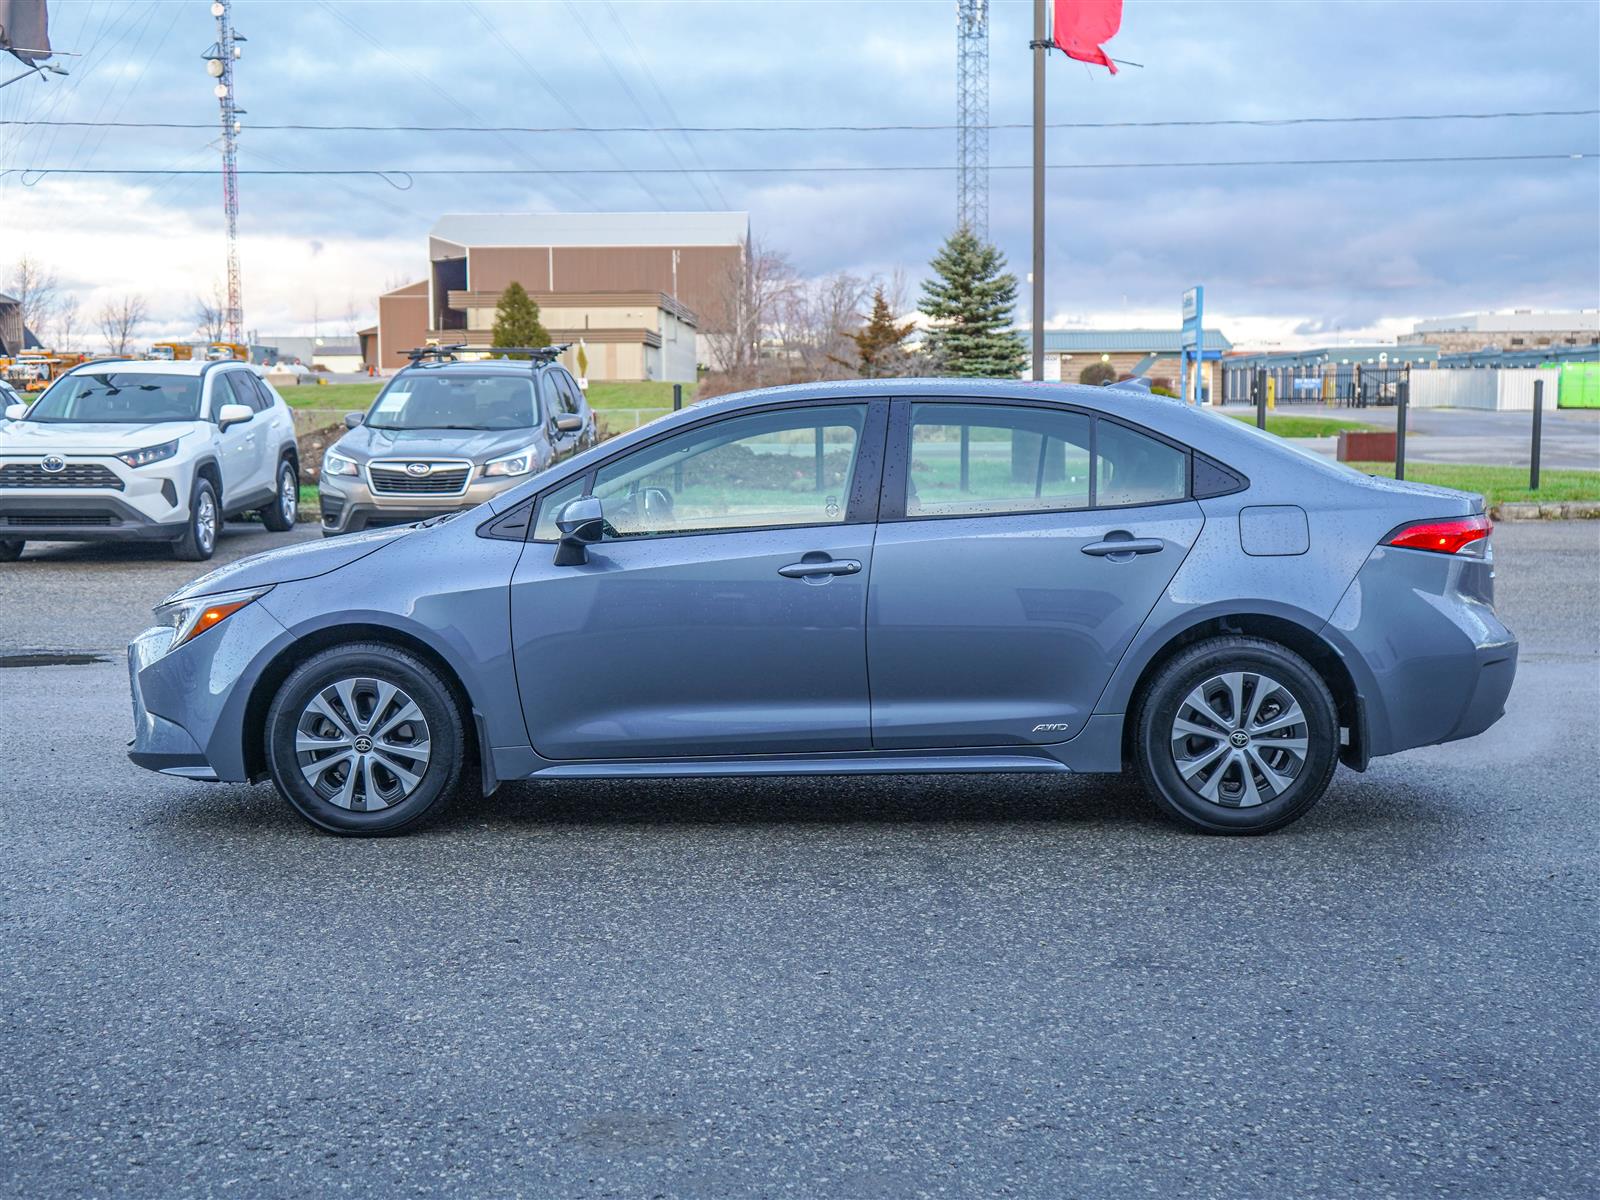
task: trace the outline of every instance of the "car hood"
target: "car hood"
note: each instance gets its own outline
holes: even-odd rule
[[[92,423],[42,422],[19,420],[0,427],[0,455],[89,454],[110,455],[160,444],[193,432],[194,421],[172,421],[141,423]]]
[[[373,530],[332,539],[310,541],[245,557],[203,575],[177,591],[163,603],[264,585],[290,582],[317,577],[351,564],[412,532],[413,526],[398,526]]]
[[[530,428],[503,430],[442,430],[438,429],[392,430],[367,427],[363,425],[347,433],[335,446],[337,452],[362,458],[423,458],[452,457],[467,458],[477,462],[523,449],[536,441],[538,430]]]

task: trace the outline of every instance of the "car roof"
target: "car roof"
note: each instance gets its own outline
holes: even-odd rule
[[[75,366],[67,374],[88,371],[114,369],[120,373],[138,374],[145,373],[173,375],[201,375],[210,369],[227,366],[235,366],[249,368],[250,364],[231,359],[205,361],[199,360],[183,360],[179,361],[108,358],[86,362]]]

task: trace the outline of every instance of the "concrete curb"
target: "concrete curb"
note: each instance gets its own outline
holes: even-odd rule
[[[1492,508],[1490,514],[1493,520],[1504,522],[1562,519],[1600,519],[1600,501],[1574,501],[1555,503],[1534,503],[1526,502],[1504,503]]]

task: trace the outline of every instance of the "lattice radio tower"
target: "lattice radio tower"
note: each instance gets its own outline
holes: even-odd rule
[[[988,0],[958,0],[957,60],[958,104],[957,165],[957,221],[986,241],[988,233],[989,153],[989,65]]]
[[[213,0],[209,8],[217,23],[217,41],[203,54],[209,75],[216,80],[214,91],[220,106],[223,193],[227,243],[227,292],[225,322],[229,342],[240,344],[244,339],[238,247],[238,217],[237,138],[241,127],[238,118],[244,110],[237,108],[234,86],[234,64],[242,54],[238,43],[247,40],[231,26],[230,0]]]

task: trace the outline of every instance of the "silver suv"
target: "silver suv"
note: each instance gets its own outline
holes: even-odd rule
[[[324,456],[320,484],[321,526],[326,537],[383,525],[404,524],[473,506],[599,441],[596,420],[574,378],[554,360],[565,346],[511,352],[531,354],[531,361],[504,358],[464,361],[455,357],[466,349],[458,346],[414,351],[412,363],[389,382],[367,412],[347,414],[348,431]]]

